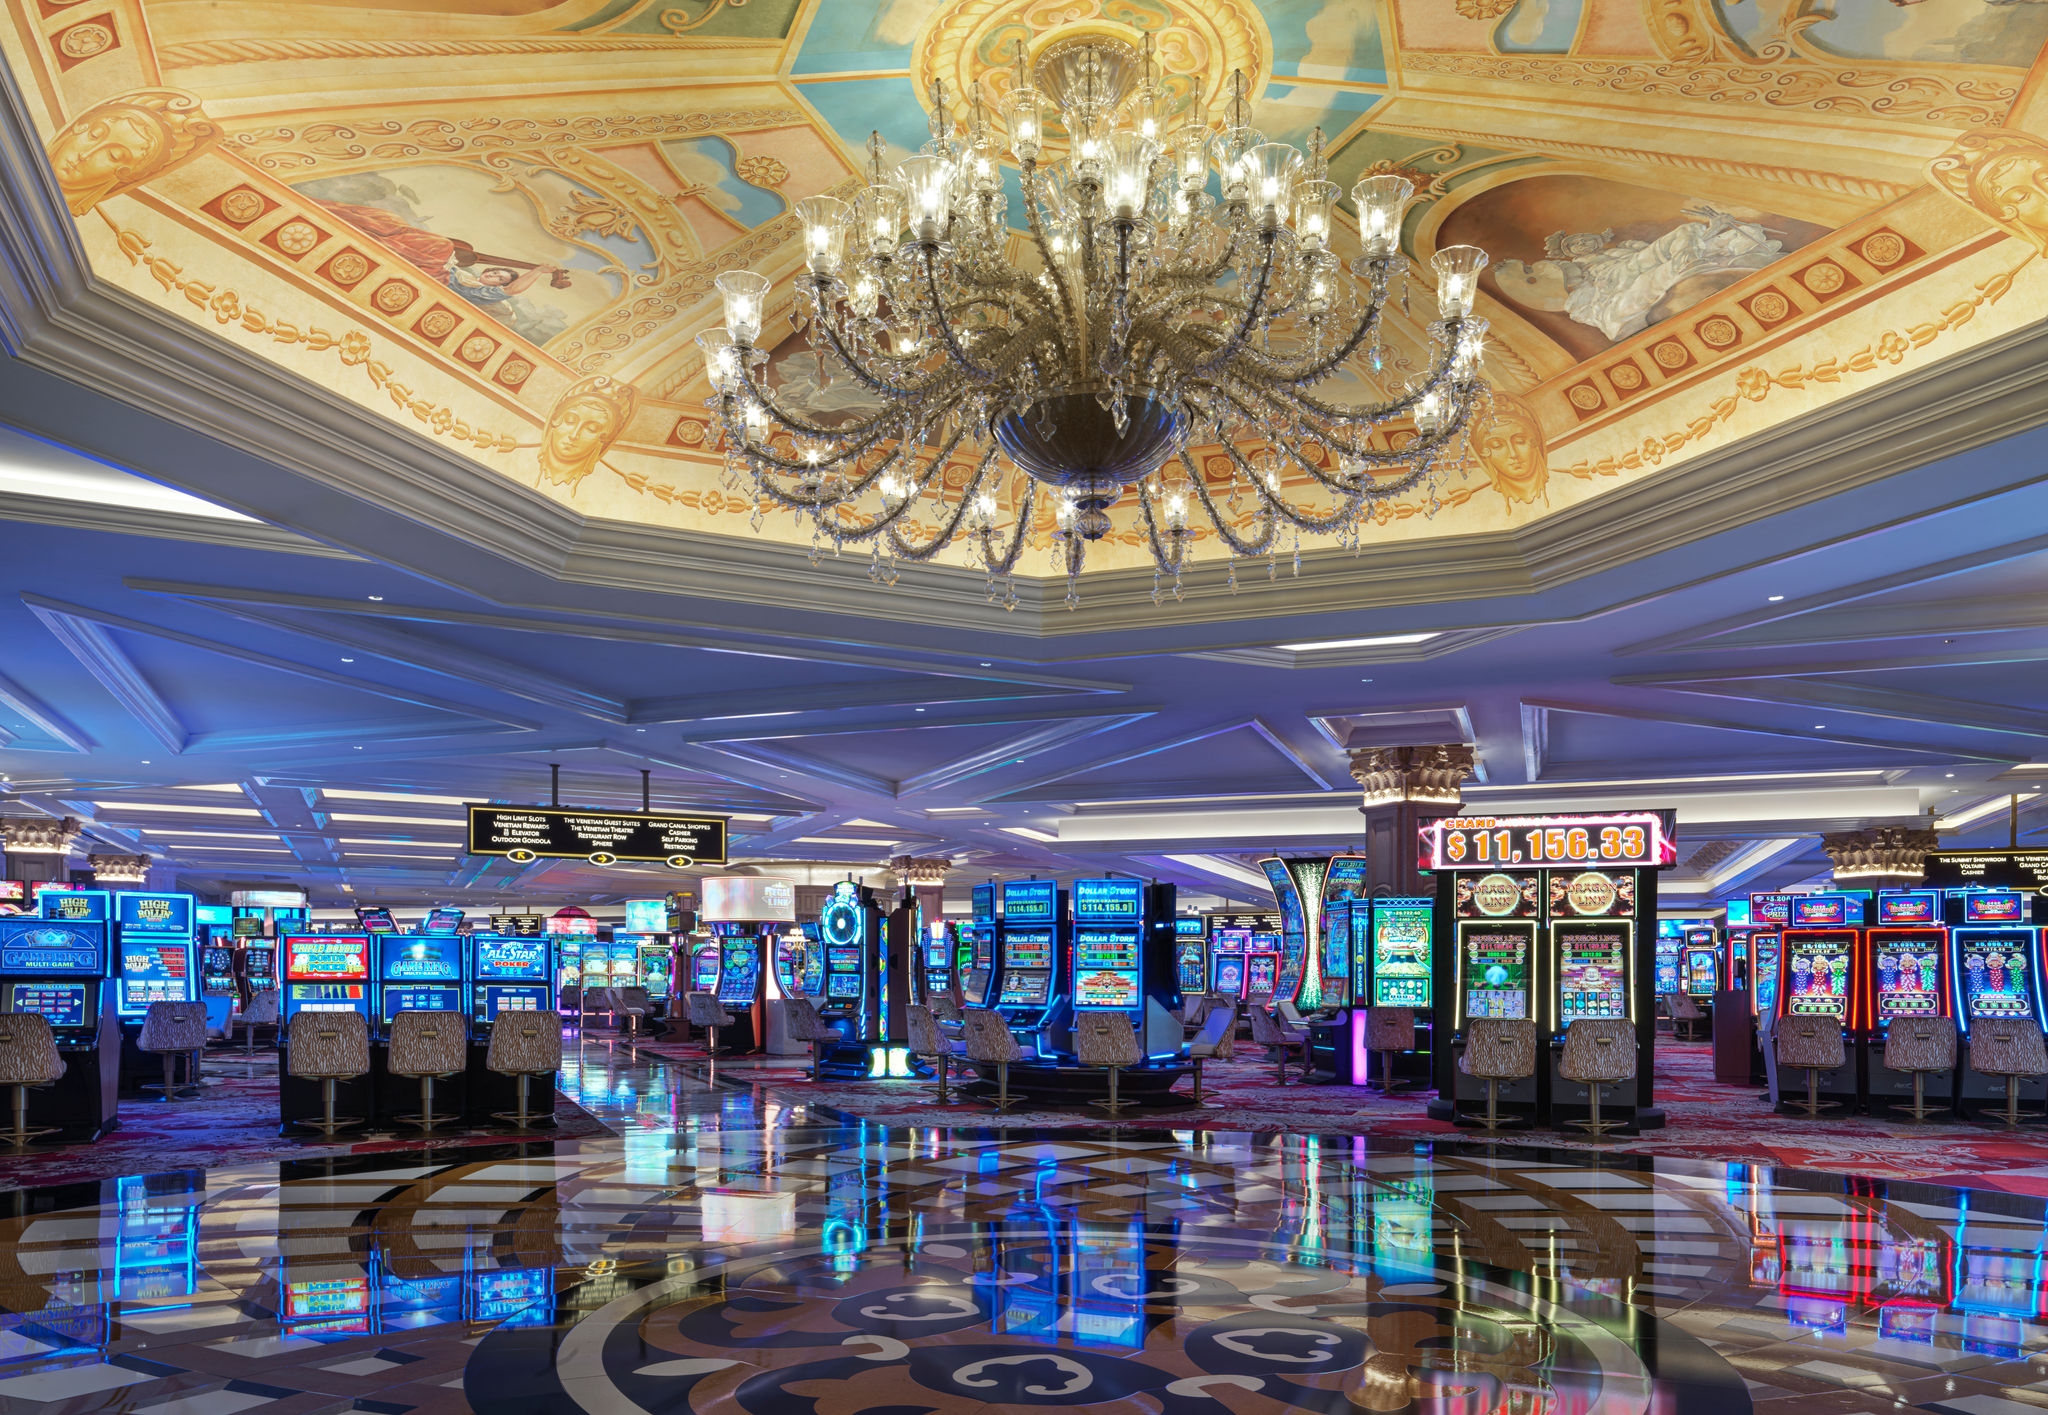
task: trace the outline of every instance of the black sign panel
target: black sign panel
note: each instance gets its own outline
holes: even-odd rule
[[[1925,858],[1925,885],[1930,888],[1958,888],[1979,887],[2014,888],[2048,894],[2048,850],[2010,849],[1943,851],[1930,853]]]
[[[566,808],[525,808],[469,806],[469,854],[502,856],[521,863],[541,858],[580,859],[602,865],[622,861],[666,863],[679,869],[697,864],[725,864],[727,857],[727,823],[725,818],[583,811]]]

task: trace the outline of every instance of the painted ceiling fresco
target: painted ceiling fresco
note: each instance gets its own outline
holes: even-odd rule
[[[1437,247],[1469,241],[1491,252],[1479,310],[1492,323],[1495,406],[1447,496],[1389,508],[1376,533],[1391,538],[1497,530],[1529,521],[1970,348],[2036,317],[2048,292],[2048,104],[2041,0],[1137,0],[6,0],[0,45],[100,277],[589,514],[751,536],[756,509],[721,478],[694,335],[719,321],[713,278],[744,266],[787,280],[798,267],[792,203],[856,185],[871,130],[899,157],[925,140],[929,81],[1002,83],[1018,42],[1070,22],[1106,17],[1154,34],[1180,101],[1215,96],[1233,68],[1253,80],[1262,130],[1295,144],[1324,133],[1336,182],[1396,170],[1418,184],[1404,243],[1419,272]],[[857,398],[793,338],[773,376],[825,409]],[[1409,377],[1423,359],[1427,299],[1400,318],[1387,366],[1345,376],[1377,388]],[[795,523],[768,519],[760,533],[801,538]]]

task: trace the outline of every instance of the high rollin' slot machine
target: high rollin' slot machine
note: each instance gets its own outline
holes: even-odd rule
[[[1884,1065],[1885,1042],[1893,1022],[1916,1018],[1945,1018],[1954,1014],[1949,970],[1950,943],[1938,891],[1913,890],[1880,893],[1874,898],[1875,920],[1866,928],[1861,959],[1861,994],[1869,1000],[1862,1012],[1857,1043],[1864,1050],[1863,1092],[1874,1108],[1913,1097],[1913,1073],[1891,1070]],[[1926,1100],[1948,1102],[1954,1093],[1951,1072],[1926,1073],[1922,1082]]]
[[[97,908],[88,904],[83,917],[64,919],[25,915],[0,917],[0,1006],[11,1012],[37,1012],[47,1018],[67,1072],[52,1085],[27,1090],[28,1124],[33,1127],[57,1127],[65,1140],[96,1140],[112,1129],[116,1121],[122,1041],[111,974],[113,957],[105,894],[97,894]]]
[[[1676,862],[1672,812],[1648,811],[1541,817],[1448,816],[1422,826],[1420,866],[1436,879],[1434,936],[1444,944],[1435,950],[1433,1056],[1439,1099],[1429,1107],[1433,1118],[1454,1119],[1458,1106],[1483,1104],[1486,1087],[1457,1068],[1472,1023],[1481,1018],[1527,1019],[1543,1040],[1535,1075],[1500,1086],[1507,1112],[1551,1124],[1576,1119],[1587,1110],[1586,1088],[1557,1073],[1565,1033],[1578,1018],[1624,1020],[1633,1024],[1636,1048],[1635,1081],[1602,1089],[1603,1113],[1651,1129],[1664,1123],[1654,1098],[1656,872]]]
[[[122,890],[112,896],[121,976],[117,979],[117,1011],[123,1020],[140,1024],[152,1003],[159,1001],[188,1002],[200,1000],[200,961],[195,933],[195,899],[189,894],[161,894]]]
[[[1843,892],[1796,894],[1789,899],[1788,925],[1780,933],[1781,956],[1777,1006],[1781,1026],[1785,1019],[1823,1015],[1836,1017],[1848,1038],[1860,1024],[1867,1001],[1857,964],[1862,945],[1862,899]],[[1858,1050],[1850,1045],[1844,1065],[1821,1073],[1816,1079],[1816,1094],[1833,1103],[1852,1107],[1859,1100]]]

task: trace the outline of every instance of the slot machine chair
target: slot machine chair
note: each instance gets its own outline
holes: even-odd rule
[[[1395,1093],[1394,1069],[1396,1056],[1414,1050],[1417,1043],[1414,1009],[1409,1007],[1373,1006],[1367,1009],[1366,1045],[1368,1052],[1383,1056],[1383,1080],[1380,1087],[1383,1094],[1391,1095]]]
[[[825,1021],[809,998],[792,996],[782,999],[785,1030],[790,1040],[809,1044],[812,1064],[805,1078],[814,1082],[822,1079],[822,1065],[827,1046],[837,1046],[845,1040],[838,1030]],[[920,1009],[929,1017],[929,1009]],[[911,1047],[914,1054],[919,1048]]]
[[[437,1126],[462,1118],[459,1113],[436,1114],[433,1108],[435,1083],[463,1073],[467,1063],[467,1037],[462,1014],[454,1012],[406,1010],[396,1013],[391,1022],[387,1068],[389,1075],[417,1079],[420,1087],[420,1111],[392,1116],[395,1121],[415,1126],[424,1134],[431,1134]]]
[[[998,1092],[995,1097],[981,1097],[999,1111],[1005,1111],[1022,1102],[1022,1097],[1011,1097],[1008,1087],[1010,1065],[1030,1059],[1019,1044],[1000,1012],[993,1009],[975,1009],[966,1013],[964,1041],[967,1058],[979,1066],[994,1066],[997,1072]]]
[[[30,1142],[58,1131],[61,1127],[28,1128],[27,1123],[28,1090],[50,1086],[65,1075],[67,1067],[58,1050],[47,1018],[38,1012],[0,1013],[0,1085],[12,1089],[12,1125],[0,1138],[16,1156],[27,1153]]]
[[[1978,1020],[1971,1030],[1968,1065],[1979,1074],[2004,1080],[2006,1104],[1996,1123],[2015,1128],[2021,1120],[2041,1118],[2043,1112],[2019,1110],[2019,1087],[2021,1080],[2048,1074],[2048,1047],[2038,1026],[2030,1019]]]
[[[140,1051],[161,1054],[164,1080],[160,1083],[144,1083],[138,1088],[145,1091],[160,1091],[165,1103],[187,1099],[198,1089],[197,1058],[206,1046],[207,1029],[204,1003],[157,1001],[149,1005],[137,1044]],[[175,1083],[175,1066],[180,1055],[185,1060],[185,1079],[183,1083]]]
[[[367,1123],[364,1117],[342,1117],[335,1114],[337,1085],[342,1081],[366,1077],[371,1071],[367,1017],[353,1010],[341,1012],[299,1012],[289,1027],[287,1069],[292,1077],[320,1082],[322,1094],[322,1118],[292,1121],[318,1130],[331,1140],[338,1130]]]
[[[653,1005],[647,990],[640,987],[625,987],[612,990],[612,1000],[615,1016],[622,1016],[626,1019],[628,1037],[637,1037],[644,1021],[649,1023],[653,1012]]]
[[[1206,1106],[1203,1089],[1204,1063],[1209,1060],[1230,1060],[1234,1055],[1237,1021],[1234,1004],[1216,999],[1208,1005],[1202,1019],[1201,1028],[1189,1044],[1188,1050],[1193,1072],[1193,1103],[1198,1106]]]
[[[941,1031],[935,1009],[921,1004],[908,1006],[909,1054],[933,1063],[938,1075],[937,1102],[941,1107],[950,1103],[949,1084],[951,1068],[962,1052],[962,1043]],[[835,1031],[832,1039],[839,1040]]]
[[[1530,1019],[1481,1017],[1470,1019],[1465,1048],[1457,1063],[1463,1073],[1486,1083],[1487,1108],[1482,1123],[1489,1134],[1501,1128],[1498,1105],[1500,1083],[1525,1080],[1535,1075],[1537,1044],[1536,1024]]]
[[[1779,1067],[1806,1070],[1806,1101],[1788,1102],[1810,1118],[1818,1116],[1823,1109],[1838,1108],[1839,1102],[1823,1102],[1818,1099],[1819,1074],[1847,1065],[1847,1058],[1840,1018],[1824,1014],[1784,1017],[1778,1024],[1775,1041]]]
[[[1586,1120],[1568,1122],[1596,1139],[1630,1122],[1601,1119],[1601,1087],[1634,1080],[1638,1067],[1634,1024],[1626,1018],[1580,1018],[1573,1020],[1567,1028],[1558,1074],[1565,1079],[1588,1086],[1589,1116]]]
[[[1204,1025],[1215,1001],[1207,993],[1186,998],[1181,1011],[1181,1018],[1184,1029],[1198,1032]]]
[[[1120,1012],[1091,1012],[1080,1015],[1075,1028],[1076,1057],[1082,1066],[1107,1069],[1109,1089],[1107,1098],[1091,1100],[1090,1104],[1112,1115],[1120,1114],[1126,1104],[1119,1098],[1119,1081],[1122,1070],[1142,1064],[1145,1058],[1134,1027],[1128,1016]]]
[[[1681,991],[1670,995],[1670,1014],[1672,1019],[1674,1040],[1698,1041],[1700,1028],[1707,1023],[1707,1016],[1690,994]]]
[[[1302,1054],[1301,1064],[1302,1078],[1305,1082],[1312,1065],[1310,1034],[1305,1031],[1292,1031],[1283,1026],[1264,1008],[1253,1006],[1248,1011],[1254,1044],[1266,1047],[1276,1063],[1277,1084],[1283,1088],[1287,1083],[1286,1074],[1288,1050],[1298,1046]]]
[[[704,992],[686,993],[686,1021],[689,1025],[703,1028],[707,1031],[706,1054],[714,1059],[718,1054],[718,1032],[721,1028],[736,1025],[736,1021],[719,1003],[715,994]]]
[[[1910,1105],[1892,1104],[1889,1109],[1909,1112],[1914,1122],[1924,1122],[1929,1118],[1925,1103],[1926,1078],[1930,1073],[1948,1075],[1953,1073],[1957,1057],[1957,1028],[1955,1020],[1949,1017],[1892,1018],[1887,1027],[1883,1059],[1883,1066],[1890,1071],[1910,1072],[1913,1078],[1913,1099]]]
[[[562,1015],[556,1011],[501,1012],[493,1024],[485,1064],[489,1071],[517,1079],[517,1106],[513,1112],[494,1112],[492,1118],[513,1122],[519,1133],[533,1129],[529,1097],[530,1083],[535,1075],[554,1075],[562,1065]],[[554,1107],[550,1097],[545,1118],[553,1125]]]
[[[245,1056],[252,1059],[254,1054],[255,1034],[258,1026],[268,1026],[274,1031],[278,1024],[278,992],[274,989],[265,989],[253,993],[248,1003],[230,1019],[228,1040],[232,1046],[234,1027],[244,1027]]]

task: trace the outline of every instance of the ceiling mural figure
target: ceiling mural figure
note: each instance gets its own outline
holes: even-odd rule
[[[1500,494],[1509,510],[1518,504],[1548,503],[1548,468],[1547,451],[1541,422],[1529,406],[1511,395],[1495,392],[1491,417],[1475,435],[1475,452],[1492,488]]]
[[[573,384],[562,395],[549,414],[537,455],[541,477],[548,485],[563,486],[574,492],[626,429],[637,406],[637,393],[632,385],[605,375],[595,375]]]
[[[109,197],[158,178],[194,158],[221,138],[221,128],[204,116],[198,97],[173,89],[143,89],[106,100],[83,112],[49,142],[48,157],[72,215],[81,217]]]
[[[2048,254],[2048,144],[2031,134],[2005,129],[1968,134],[1930,164],[1930,176],[1945,191],[2041,253]]]

